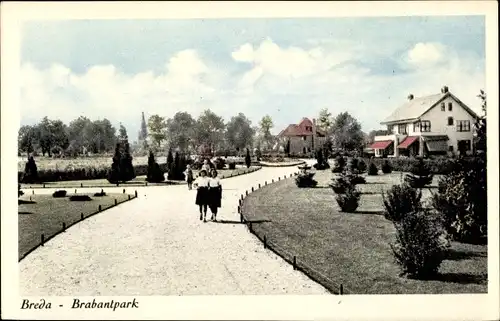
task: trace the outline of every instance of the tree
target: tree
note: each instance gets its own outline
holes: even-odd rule
[[[37,167],[33,156],[29,156],[28,161],[25,166],[25,169],[24,174],[22,180],[25,183],[34,183],[38,182],[38,176]]]
[[[196,122],[189,113],[185,112],[177,112],[172,118],[167,120],[166,125],[166,129],[168,136],[170,146],[178,149],[183,152],[189,151],[188,150],[191,145],[195,150],[196,146],[193,146],[193,139],[195,128]]]
[[[151,150],[149,153],[148,164],[148,168],[146,181],[156,183],[165,181],[164,180],[164,174],[160,167],[158,163],[155,162],[154,154]]]
[[[487,101],[486,93],[482,90],[480,90],[480,94],[477,97],[481,99],[482,104],[481,105],[483,114],[477,121],[475,125],[475,140],[474,144],[476,153],[480,153],[486,156],[487,145],[486,126]]]
[[[255,133],[251,125],[251,121],[242,113],[240,113],[236,116],[231,118],[231,119],[227,125],[226,134],[226,139],[230,147],[231,147],[237,150],[241,150],[247,147],[252,145],[253,141],[253,137]]]
[[[166,165],[167,165],[167,169],[169,172],[172,165],[174,162],[174,158],[172,153],[172,149],[170,147],[168,151]]]
[[[248,148],[247,147],[246,152],[245,163],[248,169],[251,165],[251,158],[250,153]]]
[[[327,110],[329,109],[325,108],[321,110],[319,114],[317,127],[327,133],[329,133],[331,129],[332,124],[331,113]]]
[[[167,176],[169,180],[184,180],[184,175],[185,165],[183,159],[177,151],[175,154],[174,160],[170,167],[168,172],[168,176]]]
[[[42,150],[42,154],[45,155],[46,152],[50,158],[53,147],[58,146],[65,150],[69,145],[69,141],[66,127],[62,121],[58,120],[49,120],[48,117],[44,117],[38,125],[38,130],[40,133],[40,146]]]
[[[161,144],[165,139],[166,141],[166,131],[167,125],[165,120],[164,117],[160,116],[156,114],[151,116],[150,117],[148,121],[149,133],[153,142],[156,144],[157,148],[160,148]]]
[[[24,125],[19,129],[18,136],[18,149],[29,154],[32,153],[39,144],[40,132],[39,134],[37,126]]]
[[[120,182],[121,175],[120,170],[121,157],[120,144],[118,143],[117,142],[116,146],[112,164],[108,176],[108,181],[113,184],[116,184]]]
[[[219,116],[209,110],[205,110],[199,117],[196,122],[195,131],[195,137],[196,145],[199,146],[205,144],[208,146],[211,151],[215,151],[223,141],[224,135],[225,125],[222,117]]]
[[[340,148],[344,150],[351,151],[358,150],[363,147],[363,133],[361,130],[361,126],[358,121],[354,118],[347,112],[342,112],[334,118],[332,126],[333,143],[336,148]]]
[[[130,155],[129,144],[126,140],[120,143],[117,143],[115,149],[115,153],[113,157],[113,162],[110,171],[108,175],[108,181],[114,184],[131,180],[136,177],[134,169],[132,162],[132,156]]]
[[[273,137],[271,133],[271,130],[274,126],[272,119],[269,115],[267,115],[263,117],[259,123],[259,126],[260,138],[262,142],[265,147],[265,150],[269,150],[272,146]]]
[[[126,128],[120,123],[119,132],[119,139],[124,139],[124,140],[128,139],[128,136]]]

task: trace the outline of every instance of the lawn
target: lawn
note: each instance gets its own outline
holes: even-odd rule
[[[107,179],[96,179],[92,180],[78,180],[70,181],[48,182],[41,184],[25,184],[21,183],[21,188],[25,189],[28,188],[43,188],[44,186],[47,188],[66,188],[89,187],[107,187],[116,186],[116,185],[109,183]],[[167,181],[160,183],[146,183],[146,175],[141,176],[137,176],[135,179],[119,184],[121,186],[145,186],[147,184],[152,186],[159,185],[181,184],[185,184],[185,181]],[[243,174],[250,171],[254,171],[259,168],[253,166],[249,168],[243,167],[237,167],[233,170],[225,169],[221,170],[217,170],[219,178],[221,179]],[[198,171],[193,171],[196,178]]]
[[[25,204],[19,204],[18,209],[18,227],[19,261],[40,244],[42,233],[46,240],[62,231],[63,223],[68,227],[80,221],[82,212],[85,218],[97,212],[100,204],[103,211],[115,205],[115,199],[118,204],[128,200],[129,194],[111,194],[100,197],[96,197],[91,194],[87,194],[93,199],[90,201],[69,201],[70,194],[64,198],[53,198],[52,195],[24,195],[18,199]]]
[[[336,291],[342,283],[345,293],[355,294],[416,294],[487,293],[487,246],[453,243],[447,258],[441,265],[438,276],[435,280],[421,281],[398,276],[401,270],[394,260],[389,243],[395,240],[395,230],[391,222],[387,221],[382,214],[382,198],[379,193],[390,188],[391,184],[398,184],[402,175],[398,173],[375,176],[366,176],[367,184],[358,185],[362,193],[360,205],[356,213],[341,213],[335,199],[334,192],[327,186],[333,175],[330,170],[317,172],[315,178],[318,182],[318,188],[297,188],[293,179],[288,179],[267,186],[249,195],[244,201],[243,214],[247,220],[261,222],[252,224],[252,229],[262,240],[265,236],[268,243],[277,246],[278,253],[290,261],[296,255],[297,265],[307,273],[332,291]],[[430,191],[425,189],[423,193],[423,199],[429,199]],[[432,185],[437,185],[437,177]]]

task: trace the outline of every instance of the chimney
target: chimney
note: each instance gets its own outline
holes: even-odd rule
[[[447,86],[443,86],[441,90],[441,93],[446,94],[444,93],[448,93],[449,89]]]
[[[409,99],[407,100],[411,100],[410,101],[414,99],[414,95],[413,94],[409,94],[407,98]]]

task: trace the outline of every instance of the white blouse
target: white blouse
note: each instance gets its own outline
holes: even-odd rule
[[[210,187],[216,187],[221,185],[220,183],[220,179],[217,177],[213,178],[209,178],[209,183]]]
[[[199,187],[208,187],[209,182],[209,178],[208,177],[204,177],[198,176],[200,177],[197,177],[194,183],[196,185]]]

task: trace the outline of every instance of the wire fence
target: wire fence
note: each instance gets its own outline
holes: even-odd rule
[[[348,294],[342,283],[337,282],[323,273],[314,268],[299,256],[292,253],[280,245],[276,241],[272,241],[266,233],[255,228],[254,227],[251,220],[249,220],[245,217],[244,202],[246,197],[250,194],[248,190],[240,197],[238,208],[238,212],[240,215],[240,221],[246,225],[250,232],[258,238],[263,244],[264,248],[270,250],[292,266],[294,270],[300,271],[309,277],[309,278],[325,287],[330,293],[338,295]],[[269,185],[266,180],[263,185],[259,183],[257,188],[252,187],[251,192],[255,191]],[[283,179],[289,178],[298,175],[298,171],[287,176],[283,176]],[[282,180],[281,176],[276,179],[271,179],[271,184]]]

